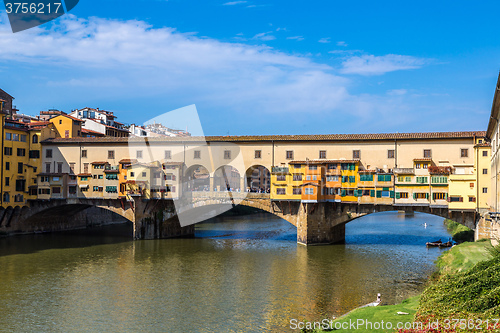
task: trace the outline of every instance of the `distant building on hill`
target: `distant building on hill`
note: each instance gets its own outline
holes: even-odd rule
[[[147,137],[187,137],[192,135],[189,132],[181,130],[173,129],[165,126],[160,123],[154,123],[143,126],[139,126],[134,124],[130,125],[129,130],[132,136]]]

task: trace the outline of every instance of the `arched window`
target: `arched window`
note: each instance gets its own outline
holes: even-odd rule
[[[38,144],[38,135],[33,135],[32,139],[32,143],[36,144],[37,142]]]
[[[10,202],[10,196],[8,192],[4,192],[3,197],[3,202]]]

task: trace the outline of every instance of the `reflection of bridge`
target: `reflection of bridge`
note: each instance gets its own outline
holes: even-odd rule
[[[133,223],[134,239],[147,239],[189,236],[194,235],[194,225],[181,227],[173,200],[152,199],[144,200],[138,198],[132,201],[117,199],[74,199],[43,201],[34,202],[30,208],[4,210],[0,220],[0,226],[31,232],[71,229],[88,226],[100,218],[108,218],[116,214]],[[268,194],[233,192],[192,192],[190,209],[196,213],[197,208],[236,204],[252,207],[268,212],[286,220],[297,227],[297,242],[304,244],[321,244],[343,242],[345,235],[345,224],[358,217],[375,212],[392,211],[423,212],[449,218],[473,228],[478,217],[474,212],[456,212],[443,208],[431,208],[427,206],[407,206],[325,202],[313,203],[302,203],[298,201],[271,201]],[[103,208],[102,213],[96,215],[95,209],[92,213],[93,221],[89,220],[89,214],[85,214],[86,210],[93,207]]]

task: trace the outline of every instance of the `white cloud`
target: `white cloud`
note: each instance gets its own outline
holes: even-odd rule
[[[348,90],[351,80],[336,73],[334,68],[314,61],[311,56],[291,55],[266,46],[224,42],[209,38],[179,32],[172,28],[155,28],[141,21],[123,21],[95,18],[81,19],[69,14],[52,23],[15,34],[3,33],[0,39],[0,66],[5,65],[15,74],[17,68],[34,68],[25,79],[31,87],[39,89],[38,95],[30,90],[29,95],[37,110],[45,105],[58,106],[65,99],[69,109],[103,101],[111,105],[136,103],[127,110],[121,110],[120,118],[129,115],[133,119],[150,116],[151,112],[166,112],[160,105],[187,105],[195,103],[209,110],[209,117],[220,128],[220,119],[235,121],[250,117],[257,119],[291,113],[300,115],[294,128],[276,130],[284,132],[301,132],[304,124],[303,114],[321,114],[322,119],[331,119],[332,127],[327,127],[329,132],[344,131],[346,127],[335,127],[351,116],[371,126],[377,121],[381,130],[388,126],[384,119],[391,118],[394,110],[400,110],[399,121],[413,120],[404,96],[383,95],[351,95]],[[419,67],[421,60],[411,57],[390,55],[382,57],[352,57],[344,61],[342,70],[346,73],[378,73],[393,70]],[[0,16],[0,30],[9,30],[7,21]],[[273,37],[270,31],[253,36],[257,39]],[[252,133],[255,122],[249,121],[248,133]],[[357,58],[364,60],[355,67]],[[16,95],[22,101],[27,99]],[[152,98],[160,103],[152,103]]]
[[[276,39],[276,37],[272,35],[272,31],[268,31],[268,32],[259,33],[254,36],[253,39],[256,39],[264,41],[268,41]]]
[[[402,55],[389,54],[382,56],[367,55],[359,56],[355,56],[348,58],[342,62],[342,67],[340,72],[344,74],[375,75],[379,75],[394,71],[401,70],[416,69],[421,67],[429,61],[425,59]]]
[[[249,2],[247,1],[230,1],[232,2],[227,2],[222,5],[228,6],[242,4]]]
[[[335,54],[351,54],[364,52],[361,50],[333,50],[328,52],[328,53]]]
[[[292,37],[288,37],[285,39],[292,40],[300,41],[304,40],[304,37],[303,36],[290,36]]]
[[[328,37],[326,38],[322,38],[317,42],[322,43],[328,43],[332,42],[329,40],[332,38]]]
[[[344,41],[339,41],[335,44],[338,46],[345,46],[343,47],[347,46],[347,43]]]
[[[191,102],[204,101],[212,105],[235,108],[251,106],[260,112],[279,112],[296,111],[308,109],[318,112],[335,109],[348,94],[345,87],[349,80],[333,74],[332,67],[314,62],[308,57],[284,54],[269,47],[220,42],[213,39],[197,37],[191,34],[184,34],[170,28],[155,29],[142,21],[122,21],[93,18],[87,20],[68,15],[52,25],[32,29],[14,34],[3,34],[0,40],[0,63],[7,63],[11,66],[21,63],[53,69],[59,74],[50,77],[50,86],[85,89],[110,97],[134,93],[174,95],[184,94]],[[254,37],[261,39],[272,37],[267,31]]]
[[[387,92],[388,95],[393,96],[399,96],[406,95],[408,91],[405,89],[392,89]]]

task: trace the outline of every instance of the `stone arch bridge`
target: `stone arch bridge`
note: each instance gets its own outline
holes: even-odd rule
[[[41,200],[32,201],[29,207],[0,209],[0,233],[27,233],[46,232],[82,228],[109,222],[117,222],[127,220],[133,223],[133,239],[149,239],[193,236],[194,232],[194,225],[181,226],[176,210],[176,206],[172,200],[134,198],[130,201],[119,199],[66,199],[45,201]],[[216,193],[192,192],[191,202],[194,213],[198,207],[221,206],[231,207],[236,204],[252,207],[271,213],[290,222],[297,227],[297,242],[307,245],[343,242],[345,238],[345,224],[354,219],[371,213],[389,211],[423,212],[451,219],[474,229],[480,217],[476,212],[450,211],[446,208],[432,208],[428,206],[407,206],[325,202],[315,203],[303,203],[296,201],[271,201],[268,194],[237,192],[226,192]]]

